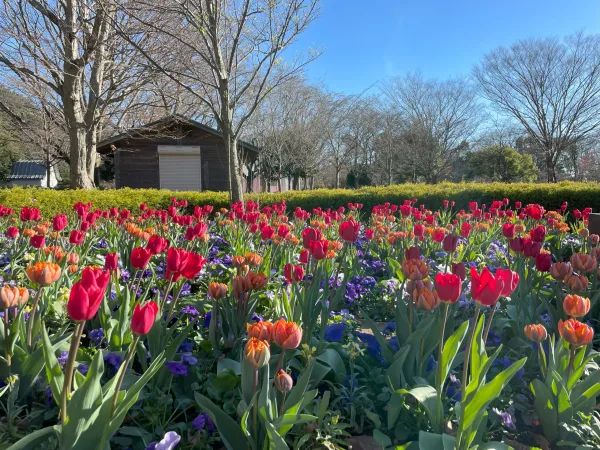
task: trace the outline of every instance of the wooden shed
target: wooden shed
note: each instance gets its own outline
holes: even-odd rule
[[[109,138],[98,144],[98,153],[114,156],[115,178],[116,189],[124,187],[165,189],[179,191],[228,191],[228,161],[221,133],[217,130],[193,120],[177,115],[173,115],[163,119]],[[258,147],[239,140],[238,145],[242,147],[243,163],[250,165],[258,158]]]

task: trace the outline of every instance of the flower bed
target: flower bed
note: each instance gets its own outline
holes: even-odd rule
[[[484,204],[464,201],[465,209],[442,197],[433,211],[425,200],[389,201],[367,207],[355,202],[335,209],[291,207],[282,201],[267,206],[250,201],[225,207],[174,199],[167,204],[157,190],[148,202],[126,210],[123,203],[108,204],[112,192],[95,204],[78,201],[54,213],[72,192],[45,208],[52,216],[28,205],[13,211],[16,199],[0,209],[2,283],[0,290],[0,405],[0,449],[166,449],[181,448],[276,449],[345,448],[359,436],[370,436],[384,448],[508,448],[524,445],[545,447],[586,445],[600,447],[600,418],[594,411],[600,389],[600,375],[593,346],[598,315],[600,238],[586,230],[591,208],[572,208],[552,197],[552,209],[505,199]],[[47,196],[49,191],[14,190]]]

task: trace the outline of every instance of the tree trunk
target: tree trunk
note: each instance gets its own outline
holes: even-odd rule
[[[336,168],[335,183],[335,188],[339,188],[340,186],[340,169],[338,168]]]
[[[554,183],[557,181],[556,174],[556,166],[553,160],[551,153],[547,153],[546,158],[547,174],[548,182],[550,183]]]

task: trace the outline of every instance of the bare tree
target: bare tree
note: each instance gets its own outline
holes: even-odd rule
[[[532,39],[520,41],[508,48],[501,47],[485,55],[481,63],[474,68],[473,74],[479,85],[483,96],[492,102],[499,111],[514,119],[523,126],[530,137],[544,149],[548,182],[557,182],[557,165],[564,151],[587,136],[598,131],[600,124],[600,35],[586,35],[579,33],[561,40],[553,38],[543,39]]]
[[[286,62],[283,53],[318,15],[318,0],[140,0],[128,3],[125,12],[137,21],[140,28],[162,36],[166,45],[161,52],[140,50],[151,64],[200,100],[210,111],[223,136],[224,145],[228,155],[230,195],[232,203],[242,199],[242,178],[241,149],[236,144],[245,126],[260,104],[271,91],[302,71],[306,64],[318,56],[318,52],[312,52],[307,56],[297,55]],[[174,46],[180,52],[173,52]]]
[[[417,165],[421,176],[428,182],[435,183],[451,175],[452,166],[466,148],[465,143],[473,136],[482,120],[482,109],[477,100],[476,94],[466,79],[453,79],[445,81],[426,81],[419,74],[392,78],[382,85],[383,94],[389,105],[409,127],[409,133],[406,137],[406,142],[418,159]]]

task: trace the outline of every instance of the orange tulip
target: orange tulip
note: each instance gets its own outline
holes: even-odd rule
[[[0,309],[7,309],[18,305],[20,295],[19,288],[15,287],[12,287],[8,285],[4,285],[0,290]]]
[[[531,324],[524,327],[524,332],[528,339],[534,342],[541,342],[545,340],[548,336],[546,328],[540,324]]]
[[[209,286],[208,291],[210,295],[213,299],[220,299],[224,297],[227,293],[227,285],[226,285],[222,283],[211,282]]]
[[[252,324],[247,324],[247,330],[249,337],[259,339],[265,341],[269,341],[271,340],[273,325],[270,321],[260,321]]]
[[[425,311],[430,311],[435,309],[440,305],[440,300],[438,294],[435,290],[431,290],[426,288],[421,288],[423,289],[418,289],[413,292],[413,300],[417,307]]]
[[[19,302],[22,304],[20,305],[26,304],[29,298],[29,291],[27,288],[23,287],[19,287],[17,288],[19,291]]]
[[[589,282],[587,277],[583,275],[577,275],[573,274],[564,279],[564,281],[567,287],[571,290],[575,292],[582,292],[586,289]]]
[[[75,265],[78,264],[79,260],[79,255],[75,253],[70,253],[67,259],[67,264]]]
[[[28,277],[32,282],[37,284],[41,287],[50,285],[51,284],[59,279],[61,274],[61,268],[56,264],[48,262],[36,262],[33,266],[29,266],[25,269]]]
[[[402,269],[403,275],[407,278],[411,280],[420,280],[424,278],[428,275],[430,269],[428,265],[423,261],[419,259],[405,259],[402,263]]]
[[[237,275],[239,276],[234,277],[232,281],[232,286],[234,295],[238,300],[244,292],[248,292],[251,288],[249,282],[245,276],[241,276]]]
[[[567,342],[574,346],[583,346],[588,344],[593,340],[594,332],[591,327],[574,319],[569,319],[565,321],[560,320],[558,326],[560,336]]]
[[[270,356],[270,348],[268,343],[253,337],[248,340],[244,353],[245,359],[257,369],[265,366],[269,362]]]
[[[580,296],[576,295],[567,295],[563,302],[563,308],[566,314],[572,317],[577,318],[585,316],[589,312],[591,304],[589,298],[584,298]]]
[[[259,255],[255,253],[247,253],[244,258],[245,259],[245,263],[250,266],[259,266],[262,262],[262,257]]]
[[[302,328],[294,322],[288,322],[284,319],[280,319],[273,325],[272,336],[272,340],[281,348],[285,350],[289,350],[297,348],[302,339]]]
[[[249,271],[246,276],[247,283],[250,289],[256,290],[261,289],[267,285],[267,279],[264,273],[259,273],[257,274],[252,271]]]
[[[589,273],[596,270],[597,266],[597,260],[589,254],[578,253],[574,253],[570,259],[571,264],[576,271]]]
[[[573,269],[570,263],[566,262],[558,262],[551,265],[550,273],[553,278],[557,280],[563,280],[572,274]]]
[[[244,257],[242,256],[236,256],[232,258],[231,262],[232,266],[236,268],[240,268],[245,265],[246,261]]]

